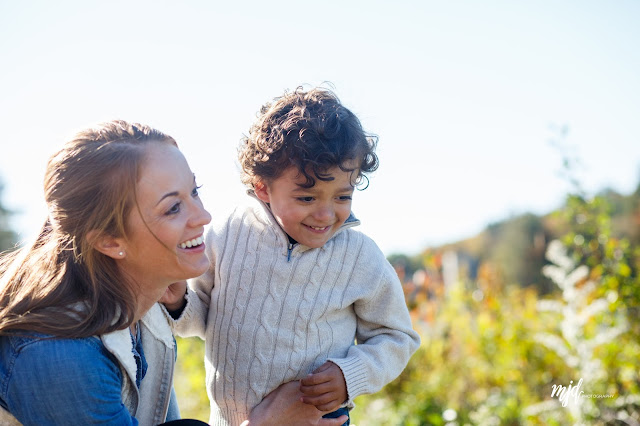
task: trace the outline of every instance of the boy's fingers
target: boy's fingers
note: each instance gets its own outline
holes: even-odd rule
[[[301,385],[299,389],[306,396],[317,396],[325,394],[334,390],[334,387],[331,382],[327,382],[316,385],[309,386]]]
[[[334,364],[328,361],[326,362],[317,368],[311,373],[315,374],[320,373],[332,367]]]
[[[311,386],[327,382],[334,380],[335,373],[334,369],[340,372],[339,367],[333,363],[329,361],[327,361],[319,367],[306,377],[300,380],[301,384],[307,386]],[[341,371],[339,374],[342,375]]]
[[[327,382],[331,380],[331,376],[321,373],[315,373],[310,375],[300,380],[301,386],[313,386],[321,384]]]
[[[336,395],[331,393],[326,393],[321,395],[315,396],[305,396],[301,397],[301,401],[306,404],[313,405],[320,411],[329,411],[333,408],[339,406],[340,402],[336,399]]]

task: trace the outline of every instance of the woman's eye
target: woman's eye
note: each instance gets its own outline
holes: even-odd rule
[[[341,196],[338,198],[342,201],[347,201],[352,200],[352,196],[350,195],[344,195],[346,196]]]
[[[192,190],[192,194],[190,194],[194,197],[197,197],[199,194],[199,190],[202,186],[203,185],[199,185],[193,188],[195,189]]]
[[[180,203],[179,202],[175,204],[166,212],[166,215],[170,215],[175,214],[180,212]]]

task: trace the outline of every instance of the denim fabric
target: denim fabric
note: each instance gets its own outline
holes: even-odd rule
[[[322,417],[325,418],[337,418],[341,416],[341,415],[345,415],[349,417],[345,423],[344,422],[342,426],[348,426],[350,425],[350,421],[349,410],[347,407],[342,407],[335,411],[327,414]]]
[[[132,339],[133,353],[137,368],[136,375],[136,385],[139,389],[142,379],[145,377],[148,366],[144,354],[141,338],[140,328],[137,326],[137,335],[135,338],[131,336]]]
[[[121,400],[122,375],[118,363],[104,347],[101,341],[94,337],[78,339],[44,339],[40,336],[22,337],[11,337],[1,336],[0,341],[0,405],[9,411],[24,425],[102,424],[107,425],[138,425],[137,420],[131,416]]]
[[[169,402],[168,411],[166,417],[166,422],[177,420],[181,418],[176,394],[174,388],[172,388]]]
[[[177,420],[181,419],[179,407],[176,393],[174,388],[172,386],[170,396],[168,409],[165,421],[168,422]],[[177,361],[177,343],[174,336],[173,340],[174,344],[174,361]]]

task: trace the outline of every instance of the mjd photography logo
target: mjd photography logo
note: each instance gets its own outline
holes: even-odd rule
[[[577,384],[573,385],[574,381],[570,381],[569,386],[557,385],[552,385],[551,398],[557,397],[563,407],[567,406],[569,402],[579,403],[581,398],[613,398],[615,395],[599,394],[586,394],[581,389],[584,380],[581,377]]]
[[[573,381],[571,381],[567,387],[560,385],[552,385],[551,397],[557,397],[561,403],[563,407],[566,407],[570,399],[572,397],[577,405],[581,396],[585,392],[580,391],[583,381],[581,377],[578,384],[572,387]]]

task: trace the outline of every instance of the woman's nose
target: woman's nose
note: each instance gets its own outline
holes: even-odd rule
[[[204,207],[201,203],[195,203],[195,209],[190,221],[192,226],[196,227],[200,226],[204,226],[210,223],[212,218],[210,214]]]

